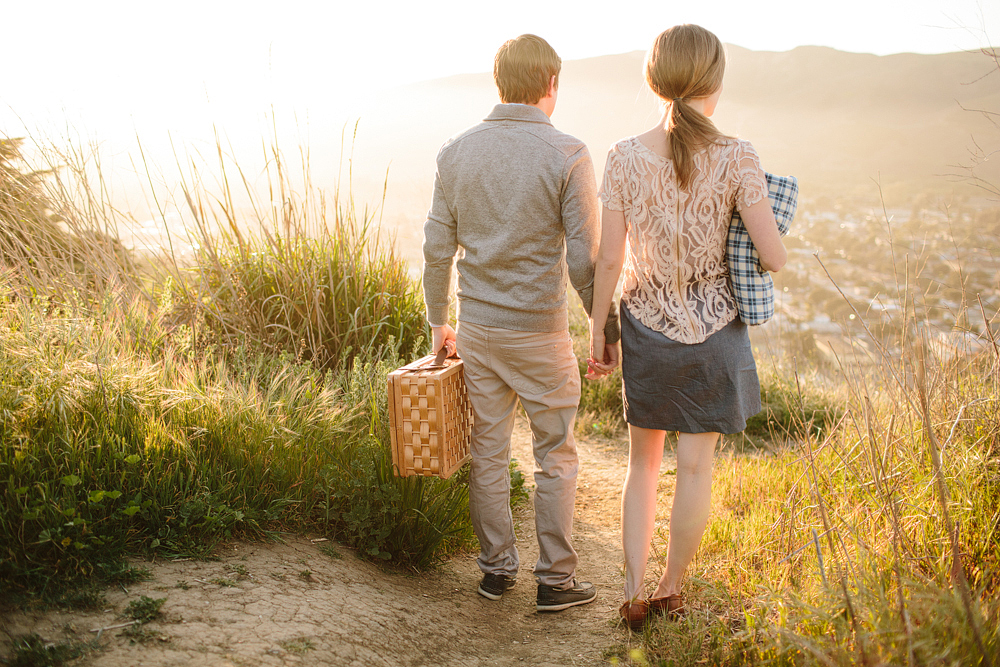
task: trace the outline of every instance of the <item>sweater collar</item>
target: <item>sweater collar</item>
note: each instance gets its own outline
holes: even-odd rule
[[[543,111],[534,106],[522,104],[505,104],[501,103],[496,105],[490,115],[485,118],[485,121],[491,121],[510,120],[543,123],[551,125],[551,120]]]

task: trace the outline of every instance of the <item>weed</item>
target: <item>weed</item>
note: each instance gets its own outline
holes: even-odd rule
[[[237,585],[236,581],[228,578],[218,577],[213,578],[208,580],[208,581],[221,587],[236,587]]]
[[[798,439],[809,435],[820,436],[834,426],[844,414],[843,405],[846,397],[823,389],[811,376],[797,377],[794,369],[780,369],[770,365],[760,372],[761,386],[761,411],[747,420],[745,435],[765,439],[770,442],[782,442],[789,439]]]
[[[138,623],[126,627],[121,631],[120,635],[126,637],[130,640],[130,644],[142,643],[143,644],[155,639],[163,639],[162,634],[146,627],[142,623]]]
[[[11,642],[12,656],[5,663],[10,667],[59,667],[81,656],[85,652],[86,646],[79,642],[59,643],[47,642],[38,635],[33,633],[14,637]]]
[[[261,534],[264,521],[328,527],[370,557],[392,558],[425,567],[464,533],[470,535],[465,488],[459,475],[452,480],[396,479],[391,472],[383,377],[391,364],[360,364],[338,376],[317,371],[307,364],[282,365],[273,359],[232,355],[195,365],[150,366],[147,359],[114,352],[118,333],[101,332],[97,318],[42,322],[28,310],[0,309],[0,338],[5,354],[0,357],[0,414],[11,415],[0,430],[0,474],[8,483],[0,487],[0,554],[0,580],[15,590],[25,585],[37,591],[58,590],[65,579],[78,578],[125,582],[143,576],[137,568],[120,566],[136,550],[155,550],[164,555],[208,555],[219,540],[237,534]],[[66,326],[61,335],[73,341],[52,358],[38,353],[35,342]],[[70,364],[64,357],[95,358],[99,363]],[[373,520],[388,528],[384,534],[364,527]]]
[[[187,581],[179,580],[175,583],[174,587],[178,589],[184,590],[188,590],[192,587],[190,585]]]
[[[99,562],[98,567],[101,572],[101,580],[108,583],[121,584],[131,584],[143,581],[149,581],[152,577],[152,573],[148,568],[135,566],[125,563],[119,563]]]
[[[58,601],[60,606],[65,606],[72,609],[89,610],[101,609],[106,607],[107,601],[103,591],[99,586],[83,584],[78,587],[74,586],[69,588],[61,595]]]
[[[137,600],[130,601],[122,615],[126,618],[130,618],[143,624],[161,617],[161,609],[167,598],[152,599],[147,596],[142,596]]]
[[[279,641],[279,645],[286,650],[292,653],[299,654],[303,654],[316,648],[315,645],[311,639],[307,637],[297,637],[291,639]]]
[[[938,665],[989,664],[1000,646],[998,591],[1000,584],[1000,535],[995,528],[1000,490],[996,459],[1000,446],[1000,350],[990,346],[957,359],[935,359],[921,328],[904,326],[898,343],[877,335],[858,313],[878,363],[843,367],[838,389],[791,369],[761,380],[771,399],[766,431],[779,442],[766,455],[742,456],[728,451],[717,460],[713,476],[713,510],[684,592],[696,612],[679,624],[654,624],[637,640],[650,664],[785,665],[878,664]],[[664,566],[667,535],[659,534],[653,544],[655,571]]]
[[[333,559],[338,560],[343,559],[343,555],[334,545],[330,544],[324,544],[319,546],[319,551],[323,553]]]
[[[349,376],[342,376],[341,390],[349,405],[364,400],[368,419],[361,427],[363,436],[337,451],[337,457],[320,470],[323,520],[334,528],[334,538],[357,549],[363,557],[379,560],[401,562],[417,568],[429,567],[443,554],[465,547],[473,537],[468,517],[468,468],[464,467],[447,480],[423,476],[398,477],[393,473],[385,380],[386,374],[399,363],[395,358],[382,361],[356,365]]]
[[[251,579],[253,578],[246,566],[242,564],[237,564],[235,565],[228,565],[227,569],[236,575],[237,580]]]
[[[621,369],[617,369],[610,375],[600,381],[590,381],[583,378],[587,370],[586,361],[589,355],[589,322],[580,300],[574,297],[569,300],[569,329],[574,345],[574,353],[579,361],[579,371],[581,379],[581,395],[575,429],[578,434],[590,436],[594,435],[609,438],[618,436],[625,427],[621,385]]]
[[[181,186],[198,240],[199,282],[178,284],[179,298],[202,319],[210,335],[221,343],[243,345],[250,341],[264,350],[280,351],[324,369],[349,367],[357,356],[363,360],[380,358],[386,353],[410,357],[426,346],[427,336],[421,292],[393,247],[381,241],[373,214],[356,210],[353,198],[334,195],[332,205],[324,194],[312,189],[308,172],[302,174],[303,192],[292,193],[292,176],[280,152],[275,147],[265,167],[269,201],[262,201],[245,178],[241,166],[221,161],[222,180],[233,174],[257,216],[242,226],[232,223],[242,216],[230,197],[217,198],[199,189]],[[201,183],[204,177],[194,170],[186,182]],[[276,192],[284,199],[279,210],[271,204]]]

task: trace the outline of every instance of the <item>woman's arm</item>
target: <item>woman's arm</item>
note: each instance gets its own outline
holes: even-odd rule
[[[769,199],[765,197],[760,201],[740,211],[740,215],[760,258],[760,265],[766,271],[777,272],[784,266],[787,258],[787,253],[780,236]]]
[[[602,211],[602,228],[600,245],[595,266],[594,287],[591,327],[591,346],[586,377],[590,379],[597,379],[611,372],[618,364],[618,344],[605,345],[604,328],[624,261],[626,237],[626,226],[623,212],[612,210],[605,206]]]

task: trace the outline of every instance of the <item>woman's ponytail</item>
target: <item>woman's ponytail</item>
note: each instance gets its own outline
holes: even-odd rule
[[[646,59],[646,80],[651,89],[670,106],[665,128],[679,185],[682,189],[687,187],[693,177],[695,152],[725,138],[708,117],[691,107],[688,100],[710,96],[721,87],[725,66],[725,57],[721,42],[713,33],[696,25],[687,24],[672,27],[658,36]]]

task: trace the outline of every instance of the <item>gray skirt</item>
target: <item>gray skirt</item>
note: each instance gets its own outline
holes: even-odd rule
[[[738,317],[700,344],[684,344],[646,327],[632,316],[623,303],[620,308],[624,412],[627,423],[643,428],[696,433],[710,432],[737,433],[745,428],[747,420],[761,410],[759,381],[746,325]]]

